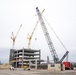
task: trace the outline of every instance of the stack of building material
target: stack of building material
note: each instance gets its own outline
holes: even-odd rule
[[[1,66],[0,64],[0,69],[10,69],[11,67],[11,65],[7,64],[2,64]]]

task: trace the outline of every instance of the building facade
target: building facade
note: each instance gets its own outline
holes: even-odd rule
[[[24,49],[10,49],[9,63],[14,67],[16,68],[23,67],[27,65],[27,66],[32,65],[36,64],[34,65],[39,64],[40,64],[41,60],[41,51],[40,50],[28,49],[22,48]]]

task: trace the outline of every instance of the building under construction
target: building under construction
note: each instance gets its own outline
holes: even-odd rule
[[[40,50],[28,49],[22,48],[24,49],[10,49],[10,55],[9,60],[10,64],[16,68],[27,66],[28,66],[36,67],[36,69],[38,64],[39,66],[41,62],[45,60],[41,60],[41,51]]]
[[[31,41],[33,35],[39,21],[40,21],[41,25],[42,28],[47,42],[49,49],[53,58],[54,63],[55,65],[56,63],[57,67],[62,67],[62,68],[58,70],[61,70],[63,67],[63,63],[62,63],[65,58],[68,57],[69,50],[68,52],[67,50],[63,44],[54,31],[53,31],[58,39],[62,45],[66,50],[65,54],[63,55],[61,59],[60,60],[55,49],[52,41],[47,29],[44,21],[42,17],[42,14],[39,10],[37,6],[36,9],[36,10],[39,20],[36,25],[31,35],[30,35],[28,39],[29,39],[28,48],[29,49],[22,48],[24,49],[18,49],[20,50],[17,49],[10,49],[10,60],[9,61],[11,65],[17,68],[20,67],[29,66],[29,67],[33,66],[37,68],[38,66],[42,66],[47,67],[47,64],[50,64],[49,59],[48,59],[46,64],[42,65],[44,64],[40,64],[42,60],[43,61],[42,59],[41,61],[41,54],[40,50],[36,50],[30,49]],[[22,25],[21,25],[15,37],[12,32],[12,37],[11,38],[13,41],[13,48],[14,48],[16,38]],[[52,66],[55,67],[54,65]],[[44,10],[43,11],[44,13]]]

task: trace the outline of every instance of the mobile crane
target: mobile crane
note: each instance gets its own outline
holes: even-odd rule
[[[61,63],[67,55],[68,55],[69,51],[66,51],[66,52],[61,59],[60,61],[59,59],[55,49],[51,39],[47,29],[43,19],[42,16],[41,12],[39,10],[37,6],[36,9],[36,10],[39,20],[41,24],[41,26],[43,30],[46,40],[48,45],[53,58],[55,64],[56,63]]]

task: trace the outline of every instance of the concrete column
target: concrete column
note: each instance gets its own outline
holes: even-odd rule
[[[17,67],[17,57],[16,59],[16,69]]]
[[[31,68],[31,61],[29,61],[29,68]]]
[[[41,58],[41,50],[39,50],[39,61]],[[40,65],[40,62],[39,63]]]
[[[23,62],[24,56],[24,49],[23,47],[22,54],[22,67],[23,69],[24,60]]]
[[[17,63],[18,53],[18,49],[17,51],[16,62],[16,69],[17,67]]]
[[[35,60],[35,68],[37,71],[37,60]]]

